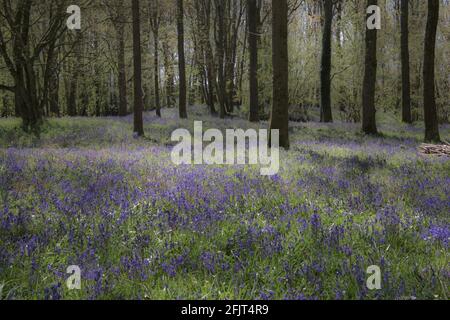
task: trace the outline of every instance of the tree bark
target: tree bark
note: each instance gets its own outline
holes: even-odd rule
[[[377,74],[377,29],[369,30],[366,25],[365,50],[365,67],[362,97],[362,128],[364,133],[369,134],[377,134],[375,98],[375,94]],[[378,4],[378,0],[368,0],[367,6],[376,5]]]
[[[206,63],[206,69],[208,85],[208,104],[210,108],[210,113],[215,116],[217,115],[217,111],[215,107],[215,92],[216,76],[214,64],[214,57],[211,45],[209,38],[209,31],[208,31],[206,43],[205,53]]]
[[[436,36],[439,17],[439,0],[428,0],[428,15],[426,29],[424,53],[423,78],[424,80],[424,90],[423,94],[424,100],[425,134],[425,141],[430,142],[439,142],[440,138],[436,103],[435,92],[435,58]]]
[[[44,86],[43,99],[44,105],[48,106],[48,115],[53,115],[60,116],[59,103],[59,76],[58,55],[58,51],[56,48],[56,40],[49,45],[47,52],[47,60],[46,65],[44,71],[44,80],[43,78]]]
[[[410,73],[410,67],[409,44],[409,0],[401,0],[401,58],[402,80],[402,121],[406,123],[412,123],[411,106],[411,96]]]
[[[163,61],[165,73],[165,87],[166,107],[171,109],[174,105],[174,99],[173,95],[174,89],[174,71],[173,67],[172,58],[169,45],[167,41],[163,41],[162,45],[163,57]]]
[[[321,68],[320,76],[321,80],[321,122],[329,123],[333,121],[331,105],[331,60],[332,46],[331,42],[332,32],[333,6],[332,0],[323,0],[324,11],[324,17],[323,34],[322,45]]]
[[[77,116],[78,112],[77,108],[78,86],[78,81],[80,73],[79,71],[81,63],[82,47],[83,36],[81,30],[76,30],[75,42],[74,47],[75,45],[74,52],[75,57],[72,66],[72,73],[69,79],[69,89],[67,101],[67,115],[72,117]]]
[[[133,38],[133,49],[134,71],[134,132],[139,136],[144,136],[143,121],[143,115],[142,117],[143,110],[142,87],[141,51],[140,32],[140,23],[139,4],[139,0],[132,0],[132,4]]]
[[[217,27],[216,42],[217,56],[218,78],[217,89],[220,107],[219,112],[219,116],[222,120],[226,115],[226,90],[225,67],[225,47],[224,49],[226,39],[225,38],[225,16],[224,18],[225,3],[221,0],[215,0],[216,11],[217,19]]]
[[[199,36],[199,44],[201,52],[201,59],[198,59],[204,64],[199,66],[203,79],[202,85],[205,96],[211,115],[216,116],[217,112],[215,106],[215,90],[217,83],[216,79],[215,60],[210,39],[211,27],[210,29],[212,0],[195,0],[194,5],[199,18],[197,23],[200,35]]]
[[[187,118],[187,106],[186,77],[185,58],[184,43],[184,13],[183,0],[177,0],[178,14],[177,24],[178,38],[178,54],[179,76],[179,117],[183,119]]]
[[[273,75],[273,102],[270,123],[270,130],[279,130],[280,138],[280,146],[286,149],[290,148],[289,139],[289,124],[288,105],[289,101],[288,78],[288,9],[287,0],[272,0],[272,8],[273,12],[272,23],[272,53]]]
[[[250,61],[249,70],[250,104],[250,110],[249,121],[254,122],[259,122],[259,105],[258,94],[259,96],[258,87],[258,38],[259,34],[258,25],[258,19],[257,0],[248,0],[247,7],[248,30],[249,34],[248,38],[249,44]]]
[[[151,26],[153,34],[154,46],[154,83],[155,99],[155,103],[156,113],[158,117],[161,117],[161,103],[160,99],[159,76],[159,29],[160,19],[158,10],[158,4],[157,0],[153,0],[150,9],[151,10],[150,17]]]
[[[127,84],[126,75],[125,52],[124,25],[122,24],[118,26],[117,34],[118,38],[118,73],[119,95],[119,116],[126,116],[128,112],[127,107]]]
[[[19,1],[16,17],[16,21],[13,49],[14,53],[15,71],[14,75],[15,87],[16,110],[18,110],[22,119],[22,126],[25,131],[32,131],[38,133],[42,120],[42,112],[39,108],[38,96],[36,78],[35,72],[33,67],[34,61],[30,56],[29,38],[32,1],[28,0]]]
[[[155,32],[154,33],[154,82],[155,98],[155,102],[156,112],[157,116],[161,117],[161,110],[160,112],[161,106],[160,98],[159,77],[159,44],[158,46],[159,40],[158,31],[157,31]]]
[[[77,104],[76,99],[77,101],[77,94],[78,90],[77,83],[78,78],[75,72],[74,74],[70,81],[68,98],[67,113],[68,116],[72,117],[77,115]]]

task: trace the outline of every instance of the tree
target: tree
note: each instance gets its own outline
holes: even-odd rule
[[[225,11],[226,3],[222,0],[214,0],[215,7],[216,11],[217,31],[215,35],[217,55],[218,77],[217,90],[219,101],[220,108],[219,111],[219,116],[222,120],[226,115],[226,89],[225,66],[225,43],[226,39],[225,28]]]
[[[142,79],[141,52],[140,27],[139,0],[132,0],[132,7],[133,41],[133,50],[134,72],[134,132],[139,136],[144,136],[143,121],[143,109],[142,86]]]
[[[178,53],[179,75],[179,116],[183,119],[187,118],[187,106],[186,77],[185,61],[184,40],[184,15],[183,0],[177,0],[177,6],[178,12],[177,16],[178,46]]]
[[[410,67],[409,44],[409,0],[401,0],[401,59],[402,81],[402,121],[406,123],[412,123],[411,106],[411,100],[410,77]]]
[[[116,35],[117,62],[118,76],[119,100],[118,116],[127,116],[127,85],[126,74],[125,51],[125,33],[126,17],[124,13],[124,6],[122,0],[103,0],[103,5],[107,8],[107,12],[114,28]]]
[[[46,50],[45,50],[47,58],[44,69],[43,74],[44,79],[43,80],[44,86],[49,86],[43,90],[44,94],[49,97],[44,97],[44,101],[47,100],[47,115],[53,115],[60,116],[59,97],[59,86],[60,64],[58,60],[58,56],[60,51],[60,44],[57,40],[51,42]],[[47,24],[51,25],[54,14],[50,9]]]
[[[198,65],[199,73],[201,77],[203,94],[206,101],[209,107],[211,115],[215,116],[217,113],[215,106],[215,91],[217,86],[215,64],[215,60],[210,39],[211,37],[211,22],[212,0],[194,0],[193,4],[195,11],[197,28],[192,28],[197,30],[199,34],[198,37],[198,46],[195,47],[199,51],[199,61]],[[195,30],[192,39],[196,39]]]
[[[36,23],[32,15],[34,2],[30,0],[16,0],[15,6],[11,6],[11,1],[3,1],[1,5],[2,19],[0,26],[0,54],[10,75],[14,82],[14,86],[0,85],[0,90],[7,90],[14,93],[16,114],[22,118],[22,126],[25,131],[31,131],[38,134],[43,121],[44,109],[49,99],[49,84],[52,79],[55,61],[50,55],[54,54],[55,44],[65,31],[64,0],[52,1],[46,9],[53,14],[48,25],[40,36],[36,36],[31,29]],[[41,55],[46,55],[45,59],[46,63],[44,72],[45,76],[42,82],[38,81],[39,75],[36,70],[36,65]]]
[[[332,52],[331,43],[332,31],[333,9],[333,4],[332,0],[322,0],[323,3],[324,15],[323,36],[322,41],[321,69],[320,73],[321,85],[321,122],[325,122],[325,123],[333,121],[332,115],[331,102],[331,50]]]
[[[159,77],[159,36],[160,18],[159,5],[158,0],[150,0],[150,23],[153,35],[154,45],[154,80],[155,98],[155,102],[156,112],[157,116],[161,117],[161,104],[160,100]]]
[[[371,29],[366,26],[365,45],[365,66],[362,96],[362,124],[363,132],[367,134],[377,134],[375,101],[375,94],[377,74],[377,29],[375,28]],[[376,0],[368,0],[367,6],[377,5],[378,1]]]
[[[164,83],[166,103],[166,108],[172,108],[175,103],[174,99],[175,83],[175,77],[173,53],[171,49],[170,42],[169,44],[170,38],[166,34],[162,42],[163,63],[164,69]]]
[[[423,94],[425,129],[425,141],[430,142],[439,142],[440,138],[435,94],[435,58],[436,36],[439,17],[439,0],[428,0],[428,15],[426,27],[425,42],[424,52],[423,75],[424,89]]]
[[[77,116],[78,112],[77,108],[78,86],[79,81],[80,77],[80,73],[83,49],[82,46],[83,38],[83,34],[81,30],[74,30],[75,36],[73,43],[74,59],[71,70],[71,74],[68,81],[68,92],[66,93],[67,97],[67,115],[71,117]]]
[[[116,29],[117,35],[118,48],[117,52],[118,74],[119,96],[119,116],[126,116],[128,112],[127,103],[127,85],[126,74],[125,51],[124,26],[123,24]],[[119,19],[123,19],[122,15]]]
[[[257,7],[257,0],[248,0],[247,7],[248,30],[249,54],[250,55],[249,72],[250,101],[249,102],[250,106],[250,110],[249,121],[254,122],[259,122],[259,111],[258,88],[258,39],[259,35],[258,24],[258,17],[259,11]]]
[[[270,123],[270,130],[278,129],[280,136],[280,146],[286,149],[290,148],[289,139],[289,123],[288,106],[289,100],[288,93],[288,9],[287,0],[272,0],[272,53],[273,75],[273,102]]]
[[[227,112],[233,113],[236,93],[235,87],[237,70],[236,69],[236,64],[238,48],[238,44],[239,30],[246,12],[244,2],[244,0],[231,0],[225,3],[225,23],[226,21],[225,34],[224,59],[225,66],[224,66],[225,92],[225,103]],[[246,45],[245,40],[242,45],[244,48]]]

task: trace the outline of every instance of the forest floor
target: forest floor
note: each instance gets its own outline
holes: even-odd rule
[[[367,137],[360,134],[359,125],[338,123],[327,125],[315,123],[293,123],[291,127],[291,151],[281,151],[280,173],[272,177],[260,176],[258,166],[174,166],[170,160],[171,134],[177,128],[193,128],[193,120],[204,120],[204,128],[266,128],[267,124],[255,125],[241,119],[221,120],[205,116],[203,108],[196,108],[190,112],[190,120],[177,120],[176,110],[163,110],[162,120],[147,112],[144,118],[147,138],[135,139],[132,134],[132,118],[80,118],[48,120],[39,139],[22,133],[17,119],[0,119],[0,299],[176,299],[448,299],[450,279],[449,243],[450,233],[450,160],[445,156],[422,155],[419,150],[423,136],[422,126],[405,126],[391,119],[381,120],[381,137]],[[66,287],[67,269],[71,264],[81,267],[82,290],[70,290]],[[381,289],[372,291],[367,288],[367,267],[377,265],[382,272]],[[450,126],[442,126],[442,138],[450,141]]]

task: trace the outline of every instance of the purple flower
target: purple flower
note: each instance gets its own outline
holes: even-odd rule
[[[52,285],[51,286],[44,289],[44,299],[47,300],[60,300],[61,298],[61,283],[57,283]]]
[[[425,240],[429,240],[436,241],[442,243],[445,247],[449,247],[450,235],[450,228],[446,225],[441,225],[443,226],[432,224],[429,228],[423,235],[423,239]]]
[[[322,225],[321,220],[321,218],[319,214],[315,213],[311,216],[310,220],[310,224],[312,229],[315,234],[319,233]]]

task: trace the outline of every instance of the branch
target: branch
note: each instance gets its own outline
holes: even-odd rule
[[[4,90],[12,92],[14,92],[15,88],[14,86],[8,86],[1,84],[0,85],[0,90]]]
[[[348,66],[342,69],[341,70],[336,72],[331,76],[331,80],[333,80],[335,76],[336,76],[344,72],[353,66],[351,65]]]

